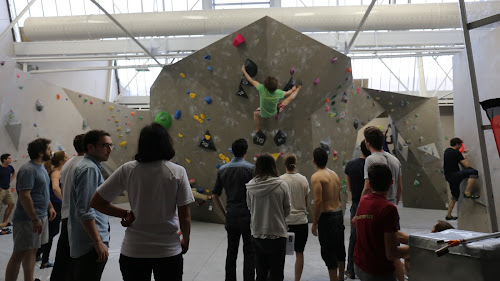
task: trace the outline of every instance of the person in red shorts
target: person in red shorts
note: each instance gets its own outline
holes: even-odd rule
[[[372,164],[368,169],[368,176],[369,184],[374,192],[364,196],[360,201],[356,216],[357,241],[354,254],[355,273],[361,281],[397,281],[396,270],[394,264],[394,260],[409,256],[409,247],[405,245],[403,246],[398,246],[397,236],[399,216],[396,206],[386,199],[393,180],[390,168],[386,164]]]

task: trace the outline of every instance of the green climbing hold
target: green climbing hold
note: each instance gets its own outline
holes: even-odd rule
[[[337,121],[335,122],[339,123],[341,119],[339,118],[335,120]]]
[[[332,101],[331,104],[332,106],[335,105],[336,101]]]
[[[445,140],[448,140],[448,137],[445,136]]]
[[[143,117],[141,116],[138,118],[141,120],[143,120]]]
[[[346,186],[347,185],[341,185],[340,190],[341,193],[347,193]]]
[[[165,129],[169,129],[172,124],[172,120],[171,115],[167,112],[159,112],[155,117],[154,121],[159,124],[163,126]]]
[[[415,178],[413,185],[415,186],[419,186],[420,184],[418,180],[416,179]]]
[[[339,89],[343,88],[342,87],[342,85],[340,85],[336,88]]]
[[[89,100],[85,98],[84,98],[83,102],[84,100],[84,104],[85,103]]]
[[[331,99],[333,99],[337,97],[337,94],[334,94]]]
[[[419,115],[417,114],[415,114],[415,117],[419,117]]]

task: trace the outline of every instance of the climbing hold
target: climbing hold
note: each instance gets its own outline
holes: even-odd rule
[[[21,91],[24,87],[23,86],[19,86],[19,88]]]
[[[448,137],[445,136],[445,140],[448,140]]]
[[[336,101],[332,101],[331,104],[332,106],[335,105]]]
[[[286,143],[287,136],[286,133],[280,130],[279,130],[274,138],[274,141],[277,146],[279,146]]]
[[[340,83],[337,88],[337,89],[341,89],[342,87],[342,85]]]
[[[402,108],[405,104],[403,100],[400,101],[400,105]]]
[[[200,118],[203,119],[205,119],[205,116],[202,114],[200,114]]]
[[[184,78],[187,76],[183,73],[180,73],[180,75],[183,79]]]
[[[340,118],[343,119],[345,118],[346,114],[346,112],[341,112],[340,114]]]
[[[119,145],[121,146],[119,147],[125,147],[127,143],[127,141],[123,141],[122,142],[121,141]]]
[[[120,121],[117,119],[116,118],[115,123],[118,123]]]
[[[276,161],[279,156],[281,156],[281,153],[277,152],[279,153],[271,153],[271,154],[273,157],[275,161]]]
[[[211,59],[211,56],[210,55],[206,55],[205,54],[204,59],[209,60]]]
[[[245,39],[239,32],[234,40],[233,39],[232,45],[236,47],[237,47],[244,42],[245,42]]]
[[[349,67],[346,72],[349,73],[353,70]]]
[[[329,117],[330,115],[330,119],[331,118],[335,117],[333,113],[330,113]]]
[[[338,153],[337,150],[334,150],[333,152],[333,156],[337,156]]]
[[[1,61],[0,63],[3,67],[5,65],[6,61]]]
[[[179,138],[182,138],[183,136],[180,132],[178,135]]]
[[[181,118],[181,111],[179,110],[177,110],[174,115],[174,118],[177,119],[177,120]]]
[[[121,127],[117,127],[117,131],[121,131]]]
[[[359,93],[360,93],[360,87],[357,87],[357,88],[356,92]]]
[[[320,147],[327,152],[328,155],[330,152],[330,147],[328,143],[324,141],[321,141],[320,143]]]
[[[161,125],[166,129],[168,130],[172,124],[172,122],[171,115],[167,112],[161,111],[163,112],[159,112],[155,117],[154,122],[155,122]]]
[[[206,96],[204,99],[207,104],[211,104],[212,102],[212,98],[210,96]]]
[[[358,119],[356,119],[358,118],[354,119],[354,121],[353,125],[356,130],[359,128],[359,123],[360,123]]]
[[[42,103],[43,102],[37,99],[36,102],[36,103],[35,107],[37,111],[41,112],[43,110],[44,106],[44,104]]]
[[[327,104],[325,107],[325,111],[327,112],[331,109],[330,108]]]
[[[326,98],[325,103],[328,103],[329,102],[329,98]]]
[[[389,101],[388,104],[390,107],[392,104],[392,102]]]
[[[90,100],[90,104],[92,105],[93,104],[93,100]]]
[[[344,93],[342,98],[342,102],[345,103],[349,102],[348,101],[348,98],[346,94]]]
[[[219,154],[219,158],[222,160],[226,159],[224,158],[226,157],[222,154]]]
[[[231,147],[230,149],[229,147],[228,151],[229,153],[234,154]]]
[[[420,137],[419,138],[419,142],[422,143],[423,143],[424,139],[422,136]]]
[[[130,128],[126,128],[126,132],[128,135],[131,131],[131,129]]]
[[[419,186],[420,184],[420,182],[416,179],[415,178],[413,185],[415,186]]]
[[[61,99],[60,98],[60,94],[57,94],[56,97],[57,100]]]
[[[186,158],[185,157],[185,161],[189,164],[191,163],[190,159]]]
[[[258,68],[256,64],[256,63],[249,59],[246,59],[245,62],[245,69],[248,74],[252,77],[254,77],[258,72]]]
[[[243,89],[241,85],[239,87],[238,93],[237,91],[236,95],[242,97],[249,98],[248,96]]]
[[[130,115],[133,116],[135,115],[135,112],[131,112]]]
[[[200,120],[199,116],[198,115],[194,115],[193,118],[198,121]]]
[[[394,109],[391,109],[390,112],[394,112]]]
[[[319,84],[320,80],[320,78],[316,78],[314,81],[314,85],[315,85]]]
[[[420,116],[418,114],[414,114],[416,115],[414,116],[418,118]]]
[[[111,106],[110,105],[109,110],[113,110],[114,108],[115,107]]]
[[[224,161],[225,163],[229,163],[230,161],[229,157],[225,157]]]
[[[82,130],[86,130],[88,126],[88,122],[85,120],[83,120],[82,126]]]
[[[112,116],[113,118],[117,116],[115,115],[114,113]]]
[[[17,74],[17,78],[20,78],[20,74]]]
[[[407,125],[410,123],[407,121],[405,121],[404,124]]]
[[[207,66],[207,70],[209,71],[213,71],[213,68],[211,66]]]
[[[196,94],[195,93],[191,93],[189,94],[190,98],[194,99],[196,96]]]
[[[331,63],[335,63],[338,59],[339,58],[335,57],[330,60]]]
[[[143,117],[141,116],[138,118],[141,120],[143,120]]]
[[[89,100],[87,98],[84,98],[83,102],[85,103]]]
[[[262,131],[258,131],[253,137],[253,143],[257,145],[263,146],[266,140],[266,136],[265,135]]]
[[[294,75],[295,69],[292,67],[290,70],[290,75]]]
[[[338,123],[339,123],[341,119],[339,118],[335,121]]]
[[[203,122],[203,120],[201,119],[199,120],[198,120],[201,125]]]
[[[219,162],[216,166],[216,169],[219,169],[221,166]]]
[[[213,140],[211,140],[211,137],[209,131],[207,130],[200,144],[201,147],[215,151],[216,151],[216,149]]]
[[[188,94],[189,96],[190,92],[189,89],[188,91],[187,89],[186,94]]]

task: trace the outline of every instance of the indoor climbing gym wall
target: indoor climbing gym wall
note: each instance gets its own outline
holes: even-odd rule
[[[395,93],[369,89],[365,89],[373,99],[383,107],[393,122],[395,156],[399,159],[402,165],[403,183],[403,191],[402,198],[404,207],[435,209],[445,209],[448,201],[447,192],[447,186],[442,169],[443,165],[443,155],[445,147],[443,146],[438,102],[437,98],[429,98]]]
[[[174,139],[176,155],[173,161],[185,167],[196,191],[207,194],[213,189],[218,168],[229,161],[233,156],[230,149],[233,141],[243,137],[249,142],[248,161],[254,164],[257,155],[267,151],[276,157],[280,173],[284,173],[283,155],[290,151],[298,156],[298,171],[308,178],[315,172],[312,153],[314,148],[322,146],[329,151],[328,167],[337,172],[340,178],[344,204],[346,196],[346,181],[343,171],[344,166],[351,158],[355,145],[357,133],[368,121],[380,115],[384,110],[363,90],[353,86],[350,59],[338,52],[268,17],[264,17],[195,53],[175,64],[164,67],[151,89],[151,114],[169,125],[169,132]],[[243,81],[241,67],[247,59],[252,60],[259,67],[254,80],[261,82],[268,76],[277,77],[280,90],[288,84],[302,84],[302,88],[295,99],[278,116],[261,120],[261,130],[264,136],[256,136],[252,112],[259,106],[258,91]],[[193,219],[222,222],[222,217],[211,201],[192,208]]]

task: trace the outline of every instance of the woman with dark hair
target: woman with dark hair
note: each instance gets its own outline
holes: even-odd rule
[[[155,122],[142,129],[139,139],[138,150],[135,160],[124,164],[120,167],[100,186],[90,202],[90,206],[98,211],[111,216],[122,218],[122,225],[127,228],[122,245],[120,259],[120,268],[124,281],[132,280],[136,281],[151,280],[152,271],[156,280],[182,280],[183,268],[183,261],[182,254],[187,252],[189,245],[191,222],[189,204],[194,201],[186,172],[184,168],[169,161],[175,154],[172,144],[172,140],[165,128]],[[128,194],[131,210],[127,211],[110,203],[125,190]],[[179,227],[182,233],[182,239],[178,234]]]
[[[290,201],[287,183],[280,178],[277,171],[274,159],[268,152],[260,155],[257,159],[255,168],[254,177],[247,185],[247,204],[251,214],[251,224],[252,242],[255,252],[257,277],[256,281],[266,281],[269,273],[271,281],[281,281],[285,277],[283,272],[285,261],[287,229],[286,217],[290,214]]]
[[[63,151],[58,151],[52,156],[51,160],[44,162],[45,169],[46,169],[50,179],[49,187],[50,196],[50,200],[56,212],[55,220],[49,221],[49,238],[48,243],[42,245],[38,250],[36,256],[36,261],[41,260],[41,269],[53,267],[53,263],[49,261],[49,256],[53,240],[53,239],[59,232],[59,227],[61,220],[62,192],[61,193],[60,171],[69,158],[67,154]]]

